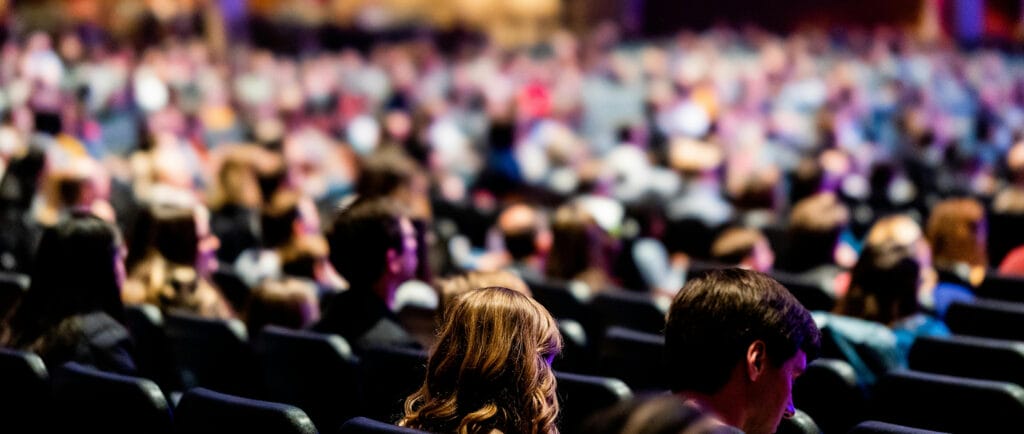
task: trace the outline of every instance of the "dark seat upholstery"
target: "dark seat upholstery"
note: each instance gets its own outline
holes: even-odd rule
[[[658,334],[664,330],[666,313],[658,307],[653,298],[649,294],[624,291],[617,291],[613,290],[599,293],[589,302],[589,307],[594,319],[594,323],[599,326],[605,328],[613,326],[622,326],[645,332]]]
[[[842,433],[863,419],[866,402],[865,393],[859,385],[854,369],[844,361],[836,359],[818,359],[808,365],[807,369],[796,381],[793,391],[794,404],[809,414],[823,431],[829,433]]]
[[[814,311],[831,311],[835,305],[835,301],[823,288],[800,277],[789,273],[779,272],[773,272],[771,276],[786,288],[807,310]]]
[[[585,295],[582,291],[574,290],[566,283],[562,283],[543,281],[528,280],[527,283],[530,288],[534,298],[540,303],[557,319],[570,319],[575,320],[587,327],[587,312]]]
[[[404,400],[423,384],[426,374],[427,353],[422,350],[394,347],[376,347],[364,351],[361,358],[364,384],[368,386],[363,388],[363,414],[376,420],[387,422],[397,421],[404,414]]]
[[[134,345],[133,357],[137,365],[140,376],[154,380],[164,391],[181,390],[180,378],[177,374],[174,360],[164,327],[164,319],[159,309],[155,305],[143,304],[125,306],[125,322],[133,337]]]
[[[1024,340],[1024,303],[1017,303],[983,299],[979,299],[972,302],[954,302],[947,310],[945,322],[953,333],[972,336],[1014,340]]]
[[[964,336],[954,336],[952,337],[918,337],[911,349],[909,356],[909,367],[913,370],[960,377],[1010,382],[1024,387],[1024,342],[1010,341]]]
[[[974,291],[979,297],[1005,301],[1020,302],[1024,302],[1024,277],[1001,275],[995,272],[988,272],[980,285]]]
[[[296,434],[315,434],[317,430],[313,423],[303,411],[296,407],[284,404],[250,399],[216,392],[202,388],[195,388],[184,394],[175,411],[175,432],[181,434],[259,433]]]
[[[339,431],[339,434],[385,434],[390,433],[401,434],[403,433],[408,434],[425,433],[425,431],[402,427],[397,426],[363,417],[357,417],[344,423]]]
[[[244,396],[253,396],[260,391],[259,380],[245,325],[237,320],[224,320],[204,318],[184,313],[172,313],[165,316],[165,328],[184,388],[203,387]]]
[[[170,433],[172,428],[171,409],[158,386],[150,380],[104,372],[72,362],[55,370],[53,378],[53,398],[56,411],[51,416],[56,423],[58,432],[135,433]]]
[[[1009,427],[1017,427],[1024,418],[1024,389],[1012,383],[970,379],[909,371],[895,371],[883,377],[873,392],[871,407],[871,419],[903,425],[959,433],[1004,432]]]
[[[776,434],[819,434],[822,432],[811,416],[798,408],[792,417],[782,419],[777,429]]]
[[[632,393],[628,386],[620,380],[613,378],[593,376],[556,372],[557,390],[560,402],[560,432],[567,434],[578,433],[582,422],[595,413],[626,400],[632,397]]]
[[[359,360],[353,353],[348,343],[340,336],[323,334],[306,331],[297,331],[268,325],[256,339],[256,348],[262,362],[263,380],[266,387],[266,399],[294,405],[304,410],[318,427],[325,431],[334,431],[346,420],[358,415],[360,402],[360,371]]]
[[[43,417],[47,412],[50,402],[50,379],[46,366],[39,356],[29,352],[0,348],[0,422],[0,426],[4,431],[19,432],[45,431],[47,418]]]
[[[226,267],[221,267],[212,273],[211,279],[234,309],[241,311],[245,308],[251,296],[252,291],[236,273],[234,270]]]
[[[556,357],[552,365],[554,369],[570,372],[579,373],[589,373],[593,371],[593,356],[590,341],[584,328],[578,321],[570,319],[561,319],[557,321],[559,331],[563,339],[563,347],[560,355]]]
[[[623,381],[633,390],[667,390],[666,378],[664,364],[664,354],[665,338],[660,334],[654,334],[642,332],[621,327],[613,326],[608,329],[605,337],[601,344],[598,366],[598,373],[603,376],[617,378]]]
[[[849,431],[848,434],[942,434],[942,432],[915,428],[899,425],[876,421],[866,421],[859,424]]]

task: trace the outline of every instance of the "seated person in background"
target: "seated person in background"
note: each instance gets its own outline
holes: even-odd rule
[[[552,226],[553,241],[546,262],[545,272],[548,278],[563,281],[574,280],[586,284],[593,293],[599,292],[614,287],[615,283],[611,275],[611,269],[618,251],[618,243],[598,225],[593,216],[579,203],[570,203],[559,208],[555,213]]]
[[[904,357],[909,354],[910,347],[917,336],[947,336],[951,334],[948,328],[938,319],[922,311],[918,302],[918,293],[921,282],[920,275],[921,268],[912,251],[905,246],[893,242],[875,245],[867,245],[852,272],[850,290],[838,303],[835,311],[839,314],[884,324],[892,329],[896,335],[898,348]]]
[[[451,304],[456,297],[474,289],[497,286],[511,289],[532,298],[532,292],[526,283],[519,277],[511,272],[505,271],[473,271],[435,281],[435,286],[439,292],[438,319],[443,313],[445,308]]]
[[[141,259],[130,271],[122,296],[125,304],[136,304],[147,303],[155,305],[162,310],[179,309],[212,318],[234,318],[236,314],[219,290],[210,282],[210,276],[217,266],[215,255],[219,240],[209,232],[209,212],[202,206],[161,205],[151,208],[148,215],[142,218],[150,221],[142,227],[148,226],[150,233],[141,235],[145,241],[146,250]]]
[[[560,352],[562,341],[554,319],[541,305],[529,297],[507,288],[492,287],[474,290],[458,296],[444,314],[445,319],[428,362],[426,378],[421,388],[406,399],[405,414],[399,425],[440,433],[557,433],[556,423],[559,411],[555,376],[549,364]]]
[[[542,221],[542,214],[536,209],[526,204],[515,204],[505,209],[498,217],[498,226],[503,238],[505,247],[511,261],[507,268],[526,280],[543,281],[543,261],[551,246],[551,234]]]
[[[774,263],[774,253],[771,248],[766,237],[758,230],[749,228],[736,227],[725,230],[712,244],[711,253],[713,261],[723,264],[732,265],[765,273],[770,272]]]
[[[713,270],[704,275],[690,280],[677,294],[670,308],[665,331],[667,363],[671,366],[669,383],[674,393],[688,404],[705,411],[721,422],[751,434],[769,434],[775,432],[782,418],[795,414],[791,395],[794,381],[804,370],[808,361],[816,357],[820,347],[820,334],[809,312],[780,284],[764,274],[735,268]]]
[[[297,279],[286,278],[265,280],[254,289],[243,314],[251,336],[267,325],[274,325],[294,329],[305,329],[313,325],[320,318],[320,307],[317,294],[317,288],[309,282]]]
[[[795,205],[790,217],[787,236],[789,244],[777,263],[775,268],[793,273],[813,284],[817,285],[834,298],[838,298],[846,288],[849,274],[835,261],[840,247],[840,236],[848,224],[848,209],[831,193],[818,193],[802,200]]]
[[[331,263],[349,283],[349,289],[333,297],[328,304],[321,319],[313,328],[318,332],[339,334],[358,349],[381,345],[408,346],[419,347],[417,343],[399,324],[391,308],[395,292],[400,284],[412,278],[417,268],[417,241],[412,223],[397,203],[384,199],[358,201],[335,215],[328,237]]]
[[[262,201],[255,165],[258,159],[269,159],[268,152],[256,146],[243,145],[235,147],[225,147],[223,158],[218,169],[209,201],[211,210],[211,231],[222,241],[217,253],[218,260],[227,264],[234,263],[241,251],[258,246],[257,229],[258,210]]]
[[[972,289],[982,282],[987,265],[985,215],[983,207],[978,201],[969,198],[946,199],[933,207],[926,228],[926,236],[931,246],[934,265],[938,274],[938,283],[934,292],[934,311],[942,318],[949,305],[958,300],[974,300],[974,295]]]
[[[124,277],[124,248],[116,228],[97,217],[85,214],[73,214],[44,232],[37,251],[31,275],[31,285],[18,306],[3,322],[0,332],[0,346],[36,352],[50,368],[54,368],[65,362],[74,361],[117,373],[132,375],[137,370],[130,354],[131,336],[121,322],[124,315],[120,292]]]

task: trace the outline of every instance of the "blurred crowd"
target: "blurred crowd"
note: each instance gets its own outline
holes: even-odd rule
[[[306,306],[296,326],[309,326],[319,315],[318,301],[348,287],[352,277],[338,271],[323,223],[354,198],[385,197],[401,205],[415,227],[414,271],[403,277],[426,282],[468,271],[510,270],[528,282],[573,281],[586,295],[613,288],[649,292],[670,298],[698,264],[739,264],[761,271],[785,272],[817,288],[845,314],[872,310],[887,325],[921,309],[940,315],[951,300],[970,296],[970,288],[1024,240],[1016,221],[1024,212],[1024,63],[1018,56],[939,42],[923,43],[899,31],[798,32],[784,37],[752,30],[717,29],[648,41],[625,40],[608,24],[580,37],[563,31],[529,48],[508,50],[472,37],[444,50],[428,35],[415,34],[374,44],[365,50],[327,51],[288,56],[241,44],[219,52],[198,38],[174,37],[138,50],[68,32],[12,38],[0,51],[0,220],[0,269],[27,273],[41,233],[69,214],[87,211],[119,226],[126,246],[123,301],[189,308],[213,317],[243,316],[250,310],[246,292],[214,278],[218,270],[231,272],[256,295]],[[869,259],[913,256],[922,278],[911,278],[910,307],[895,316],[873,302],[846,302],[848,293],[866,297],[872,271],[893,266],[891,260],[856,268],[861,251],[874,248]],[[1024,272],[1020,253],[1002,271]],[[388,303],[438,303],[398,295]],[[898,221],[871,226],[893,214]]]

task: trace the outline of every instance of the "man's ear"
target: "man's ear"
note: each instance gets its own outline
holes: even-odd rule
[[[756,340],[749,345],[746,354],[746,364],[748,379],[753,382],[757,381],[765,371],[768,363],[766,352],[766,346],[764,342],[760,340]]]

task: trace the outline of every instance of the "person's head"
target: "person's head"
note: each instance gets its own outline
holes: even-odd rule
[[[235,205],[250,208],[257,208],[262,200],[256,170],[252,162],[254,158],[263,158],[267,153],[254,146],[248,146],[234,150],[228,154],[217,172],[216,183],[216,188],[211,206]],[[258,157],[250,154],[258,152]]]
[[[846,228],[849,218],[847,208],[831,193],[818,193],[802,200],[795,205],[791,214],[788,229],[790,245],[786,253],[786,265],[790,271],[803,271],[821,265],[834,263],[835,250],[841,233]]]
[[[767,272],[771,270],[774,263],[774,253],[771,248],[766,237],[758,230],[750,228],[734,227],[723,231],[712,245],[711,252],[712,259],[723,264],[738,265],[744,268],[762,272]]]
[[[319,319],[320,309],[315,286],[309,282],[297,279],[266,279],[256,287],[248,301],[244,314],[245,320],[250,330],[255,333],[268,325],[275,325],[293,329],[303,329],[310,326]]]
[[[532,207],[524,204],[515,204],[505,209],[498,217],[498,227],[502,234],[506,250],[514,260],[522,260],[537,254],[544,254],[549,249],[551,241],[549,232],[542,228],[540,213]]]
[[[973,266],[981,266],[986,264],[986,234],[984,209],[978,201],[968,198],[946,199],[933,207],[926,228],[926,236],[932,248],[934,262],[937,268],[950,268],[961,263]]]
[[[125,274],[123,266],[124,253],[122,241],[117,229],[100,218],[88,214],[74,213],[54,226],[45,230],[40,240],[31,272],[31,285],[20,304],[9,319],[6,329],[13,334],[4,333],[4,343],[14,346],[28,344],[48,328],[73,315],[102,311],[119,320],[124,316],[120,293]],[[23,340],[16,342],[10,341],[14,334],[18,334]]]
[[[401,203],[418,216],[422,212],[421,208],[426,207],[428,211],[430,205],[423,203],[427,200],[429,181],[422,175],[423,171],[419,164],[400,149],[393,147],[385,147],[375,152],[363,161],[357,184],[357,193],[360,197],[368,199],[388,197]]]
[[[918,311],[917,294],[921,272],[920,265],[915,259],[913,250],[908,246],[892,242],[866,245],[852,271],[849,291],[845,295],[837,304],[836,311],[841,314],[878,322],[888,325]]]
[[[437,280],[434,285],[438,291],[439,295],[438,318],[442,317],[445,309],[459,296],[472,290],[488,287],[501,287],[508,288],[528,296],[532,297],[532,293],[529,287],[521,278],[510,272],[498,270],[500,271],[473,271]]]
[[[549,277],[566,280],[575,278],[581,273],[592,267],[607,270],[611,265],[611,239],[597,223],[589,212],[580,204],[568,204],[556,209],[552,225],[552,246],[546,262],[546,273]]]
[[[209,212],[202,206],[158,205],[150,210],[152,218],[150,240],[152,249],[165,260],[172,264],[194,268],[201,273],[212,272],[216,267],[215,253],[220,241],[211,233],[209,225]]]
[[[555,377],[549,364],[560,351],[562,342],[556,323],[547,310],[531,298],[508,288],[490,287],[474,290],[459,296],[447,310],[446,320],[440,329],[437,342],[428,361],[426,379],[421,388],[407,398],[401,425],[436,432],[485,433],[495,429],[508,433],[555,433],[558,408]]]
[[[880,246],[884,244],[893,243],[911,249],[922,270],[932,268],[932,255],[930,247],[919,224],[909,216],[898,214],[884,217],[878,220],[870,229],[865,240],[865,247]]]
[[[410,220],[399,205],[389,200],[377,199],[358,202],[336,213],[327,237],[330,250],[330,261],[337,271],[346,279],[353,290],[373,290],[386,301],[390,301],[394,291],[400,283],[413,277],[418,265],[416,233]]]
[[[791,396],[793,380],[817,354],[820,344],[820,334],[808,311],[780,284],[762,273],[733,268],[715,270],[687,282],[674,298],[669,311],[665,332],[667,361],[670,367],[669,383],[673,391],[703,401],[726,422],[752,434],[773,433],[783,416],[793,412]]]

